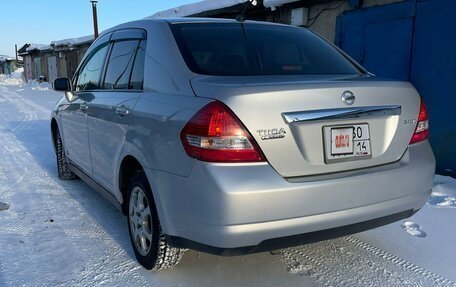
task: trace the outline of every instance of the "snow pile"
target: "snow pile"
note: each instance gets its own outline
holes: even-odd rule
[[[51,84],[46,82],[44,82],[40,83],[34,80],[27,85],[31,86],[31,90],[38,91],[48,91],[52,90]]]
[[[12,74],[8,75],[6,75],[0,74],[0,85],[17,86],[19,86],[20,89],[16,91],[30,90],[37,91],[48,91],[52,90],[52,87],[50,83],[44,82],[41,83],[35,80],[30,81],[26,84],[22,77],[22,76],[24,69],[22,68],[17,68]]]
[[[88,35],[90,36],[86,36],[77,38],[70,38],[57,41],[53,41],[51,42],[51,46],[73,46],[82,44],[90,42],[94,40],[94,36],[92,35]]]
[[[205,0],[199,2],[180,6],[175,8],[159,12],[147,18],[150,19],[165,18],[180,17],[186,17],[192,15],[198,14],[203,12],[231,7],[240,4],[247,2],[249,0]]]
[[[13,79],[21,79],[22,81],[22,77],[24,70],[24,68],[18,68],[9,76]]]
[[[428,201],[427,204],[430,206],[444,208],[456,208],[456,179],[451,178],[451,177],[435,175],[435,184],[432,190],[431,196]]]
[[[421,227],[419,224],[409,221],[405,221],[402,225],[402,226],[406,232],[413,236],[420,237],[426,237],[427,235],[422,229],[421,231]]]
[[[22,77],[23,72],[23,68],[17,68],[12,74],[8,75],[0,74],[0,85],[21,85],[24,83]]]

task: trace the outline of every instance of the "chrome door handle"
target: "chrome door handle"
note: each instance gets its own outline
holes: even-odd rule
[[[129,114],[129,109],[124,105],[121,105],[117,106],[115,110],[116,114],[118,114],[120,116],[125,116]]]
[[[85,112],[88,108],[88,105],[85,103],[81,103],[79,106],[80,110]]]

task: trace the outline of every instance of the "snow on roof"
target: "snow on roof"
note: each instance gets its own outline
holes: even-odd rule
[[[198,14],[209,11],[221,9],[241,4],[246,2],[250,0],[204,0],[195,3],[183,5],[178,7],[162,11],[148,17],[152,19],[159,18],[185,17]],[[300,1],[298,0],[263,0],[264,7],[269,8],[274,8],[285,4]]]
[[[175,8],[170,9],[159,12],[147,18],[153,19],[161,18],[184,17],[193,15],[208,11],[226,8],[230,7],[247,2],[249,0],[204,0],[199,2],[180,6]]]
[[[40,44],[31,44],[30,46],[26,48],[26,50],[27,52],[35,50],[44,51],[44,50],[48,50],[50,49],[50,45]]]
[[[0,63],[2,63],[6,61],[16,60],[15,59],[15,58],[5,55],[0,55]]]
[[[285,4],[300,1],[298,0],[263,0],[263,3],[264,7],[269,8],[279,6],[281,6]]]
[[[90,36],[86,36],[77,38],[70,38],[57,41],[52,41],[51,44],[53,46],[74,46],[86,43],[88,43],[94,40],[94,36],[92,35],[88,35]]]

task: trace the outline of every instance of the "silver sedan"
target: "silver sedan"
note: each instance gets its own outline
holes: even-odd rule
[[[158,270],[176,265],[187,248],[222,255],[237,255],[276,249],[344,235],[376,227],[409,217],[421,208],[429,196],[436,162],[428,142],[429,126],[424,102],[410,83],[376,78],[340,50],[307,29],[268,23],[186,18],[180,19],[141,20],[117,26],[102,33],[87,52],[73,79],[60,78],[55,80],[54,89],[65,93],[52,112],[51,126],[59,174],[62,179],[81,178],[103,194],[127,215],[131,240],[137,258],[146,268]]]

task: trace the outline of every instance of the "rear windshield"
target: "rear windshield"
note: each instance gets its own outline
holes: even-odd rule
[[[170,25],[181,52],[188,67],[195,73],[209,75],[299,75],[322,74],[361,74],[360,70],[338,51],[322,39],[306,29],[293,27],[247,23],[179,23]]]

